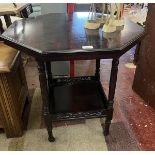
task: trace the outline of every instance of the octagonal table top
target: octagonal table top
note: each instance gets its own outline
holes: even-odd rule
[[[124,29],[121,31],[108,34],[103,32],[101,27],[99,30],[89,30],[84,28],[84,25],[87,19],[88,13],[83,13],[79,12],[79,13],[68,14],[60,13],[55,13],[43,15],[37,17],[19,20],[14,22],[0,37],[5,43],[11,46],[24,51],[28,52],[28,54],[35,56],[58,56],[62,55],[66,56],[68,53],[68,56],[82,54],[86,55],[97,54],[101,56],[103,54],[108,54],[121,55],[137,43],[141,39],[144,34],[144,28],[126,18],[125,17],[125,22]],[[87,46],[91,46],[93,48],[88,50]]]

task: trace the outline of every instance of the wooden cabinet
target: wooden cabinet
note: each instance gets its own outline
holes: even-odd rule
[[[147,34],[141,44],[138,57],[138,61],[133,84],[133,88],[136,93],[142,97],[142,98],[146,103],[154,108],[155,108],[155,26],[154,28],[155,22],[154,18],[155,12],[155,4],[148,4],[148,11],[146,20],[146,24],[145,31],[146,29]]]
[[[14,137],[21,136],[23,131],[23,124],[21,119],[24,106],[24,104],[28,98],[28,90],[24,71],[20,54],[20,52],[18,52],[14,49],[3,44],[0,44],[0,127],[3,127],[8,138],[9,137]]]

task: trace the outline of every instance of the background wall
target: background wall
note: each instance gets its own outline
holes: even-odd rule
[[[67,11],[67,4],[65,3],[40,3],[41,9],[41,14],[54,13],[66,13]]]
[[[39,6],[40,4],[40,9],[41,15],[42,15],[50,13],[67,13],[67,4],[65,3],[40,3]],[[67,61],[63,61],[61,62],[53,62],[51,63],[52,73],[54,75],[64,75],[68,76],[69,75],[70,67],[70,63]]]

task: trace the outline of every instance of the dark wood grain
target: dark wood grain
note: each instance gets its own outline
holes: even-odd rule
[[[105,121],[105,126],[104,135],[108,135],[109,133],[109,127],[111,123],[111,121],[113,117],[113,109],[114,99],[116,84],[117,80],[117,76],[118,68],[119,60],[120,59],[116,58],[112,60],[112,65],[110,79],[109,87],[108,102],[108,114]]]
[[[111,54],[116,54],[122,55],[124,50],[127,50],[131,43],[135,42],[144,35],[144,29],[140,26],[125,18],[125,24],[124,29],[120,32],[116,32],[109,35],[103,33],[101,29],[99,30],[90,30],[84,29],[84,25],[87,19],[87,12],[82,17],[82,13],[76,13],[67,15],[67,14],[58,13],[56,14],[50,14],[39,16],[35,18],[23,19],[19,21],[15,21],[2,35],[1,38],[8,44],[19,49],[23,48],[22,49],[27,52],[31,55],[38,57],[45,57],[50,59],[50,56],[53,56],[56,60],[63,58],[60,56],[65,56],[67,52],[69,58],[76,57],[78,57],[78,54],[86,55],[89,57],[91,55],[98,55],[101,57],[106,54],[106,55]],[[95,48],[91,50],[83,50],[81,46],[88,46],[91,45]]]
[[[101,83],[97,80],[92,80],[87,77],[83,77],[83,80],[81,80],[82,78],[78,77],[77,79],[73,81],[73,79],[67,78],[66,78],[65,82],[56,82],[58,83],[54,86],[55,100],[56,103],[55,112],[65,113],[63,112],[74,112],[72,113],[80,112],[85,111],[83,112],[97,110],[105,108],[106,103],[107,105],[107,99],[106,101],[105,96],[103,97],[99,90],[100,84]]]
[[[46,79],[45,64],[42,62],[38,62],[39,79],[40,82],[41,92],[43,103],[43,111],[45,122],[49,137],[48,136],[48,140],[51,142],[52,140],[52,142],[56,140],[55,139],[53,136],[52,128],[51,121],[52,123],[52,118],[51,114],[49,110],[49,95],[47,83]]]
[[[100,59],[96,59],[96,68],[95,75],[98,79],[99,81],[100,79]]]

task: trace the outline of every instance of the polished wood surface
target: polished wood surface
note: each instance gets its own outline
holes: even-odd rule
[[[23,131],[22,114],[25,102],[28,101],[28,90],[25,75],[21,58],[20,54],[17,50],[13,49],[12,50],[12,54],[9,46],[8,48],[8,52],[6,47],[1,49],[1,46],[0,49],[1,50],[5,50],[5,54],[1,51],[0,52],[0,63],[3,67],[1,68],[0,69],[0,120],[3,128],[8,138],[9,137],[15,137],[22,136]],[[3,65],[5,64],[5,69]],[[1,64],[1,60],[2,60],[2,64]],[[5,62],[6,59],[6,64]]]
[[[11,72],[12,66],[13,68],[15,61],[16,63],[17,50],[8,46],[1,42],[0,43],[0,73],[4,73]]]
[[[50,14],[39,16],[35,18],[24,19],[15,22],[3,33],[1,37],[4,41],[12,46],[16,47],[21,48],[26,51],[31,55],[38,56],[43,56],[47,57],[52,56],[59,57],[63,55],[68,54],[68,56],[74,56],[80,54],[86,55],[88,56],[94,54],[102,55],[114,53],[114,52],[120,55],[122,55],[124,51],[128,50],[130,45],[134,42],[134,43],[142,37],[144,33],[144,29],[140,26],[125,18],[125,24],[124,29],[120,32],[109,34],[104,34],[101,29],[99,30],[90,30],[84,29],[84,25],[87,19],[87,13],[80,13],[68,14],[70,15],[64,14],[59,13],[57,14]],[[82,46],[89,46],[93,46],[93,50],[86,50],[82,49]]]
[[[74,112],[72,113],[80,112],[93,111],[101,109],[106,108],[107,102],[105,95],[104,94],[104,98],[103,95],[99,90],[100,86],[100,83],[96,80],[91,80],[87,78],[84,79],[86,80],[81,80],[80,78],[76,78],[80,80],[74,81],[70,80],[70,84],[65,83],[61,82],[63,83],[58,82],[56,86],[54,86],[55,104],[54,113]],[[61,99],[60,97],[61,95]]]
[[[14,3],[0,3],[0,13],[1,17],[3,15],[8,15],[6,14],[11,15],[18,14],[18,13],[30,4],[26,3],[16,3],[16,7],[12,4]]]

